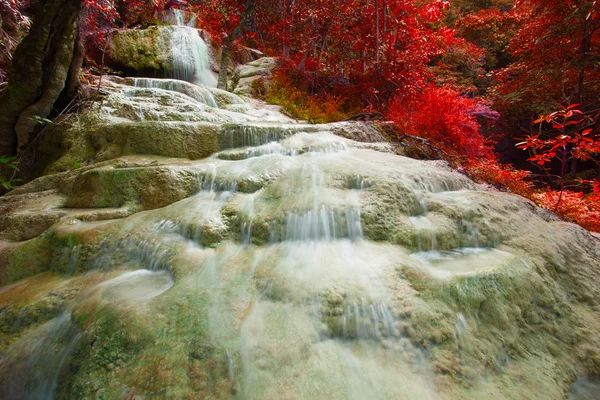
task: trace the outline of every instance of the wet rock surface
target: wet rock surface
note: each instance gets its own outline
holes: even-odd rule
[[[526,398],[567,399],[587,382],[571,385],[580,377],[600,374],[600,244],[594,236],[515,195],[491,191],[441,163],[400,157],[377,124],[357,122],[316,125],[297,124],[274,110],[248,105],[235,95],[171,80],[108,78],[106,100],[57,128],[68,145],[61,157],[48,165],[47,174],[0,199],[0,338],[0,373],[15,377],[11,385],[0,384],[0,393],[39,393],[56,398],[120,398],[133,393],[141,398],[348,399],[443,399]],[[240,76],[255,76],[268,59],[239,70]],[[31,361],[37,358],[52,366],[52,372]]]
[[[271,78],[273,69],[276,67],[278,62],[276,58],[268,57],[264,57],[240,66],[235,70],[233,79],[234,83],[233,92],[238,95],[247,97],[251,97],[258,91],[264,92],[269,83],[269,78]]]

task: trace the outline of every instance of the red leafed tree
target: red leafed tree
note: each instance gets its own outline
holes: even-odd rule
[[[596,193],[599,187],[597,180],[586,180],[579,178],[577,183],[573,185],[566,185],[566,176],[568,164],[578,160],[600,164],[600,140],[597,130],[599,116],[597,112],[585,113],[580,110],[578,104],[573,104],[568,107],[564,107],[547,115],[543,115],[533,123],[539,127],[538,133],[526,137],[524,141],[516,145],[521,149],[529,150],[531,154],[529,161],[537,164],[545,173],[545,177],[558,181],[559,193],[555,209],[559,207],[563,193],[569,186],[580,186],[584,184],[591,185]],[[557,162],[560,167],[557,175],[553,175],[549,167],[553,162]],[[544,129],[544,125],[548,125],[552,129]]]
[[[389,114],[402,131],[410,135],[417,136],[427,139],[430,143],[442,149],[457,160],[470,161],[480,158],[494,158],[491,150],[479,132],[480,126],[478,118],[494,119],[498,116],[486,106],[474,99],[461,96],[461,93],[454,89],[447,87],[438,87],[430,83],[420,95],[410,98],[396,98],[390,107]]]
[[[140,0],[83,0],[84,7],[83,14],[83,20],[84,24],[83,29],[84,36],[92,37],[96,43],[101,45],[107,32],[117,27],[126,27],[137,24],[147,24],[162,9],[170,3],[160,0],[152,0],[148,1]]]
[[[507,47],[516,33],[519,23],[519,15],[512,12],[503,12],[495,8],[480,10],[476,12],[468,14],[456,21],[456,27],[459,35],[469,42],[486,51],[485,58],[485,66],[488,71],[493,69],[506,67],[512,61],[510,56],[507,51]]]
[[[352,0],[341,2],[314,0],[301,1],[279,0],[276,7],[272,7],[272,2],[258,0],[257,9],[256,30],[259,43],[270,50],[271,54],[288,56],[297,66],[299,70],[312,69],[333,76],[344,77],[354,82],[369,82],[379,95],[372,101],[381,103],[400,87],[405,91],[418,91],[431,77],[428,71],[430,62],[442,53],[449,40],[455,40],[455,31],[440,25],[444,9],[448,7],[448,2],[437,0],[418,1],[414,0]]]
[[[227,74],[229,66],[230,54],[231,49],[242,35],[248,30],[252,30],[256,20],[256,10],[257,0],[223,0],[221,1],[209,1],[200,3],[194,7],[200,26],[210,32],[213,36],[221,45],[221,63],[218,84],[218,88],[227,89]]]
[[[247,0],[222,0],[218,1],[209,1],[199,2],[197,5],[193,6],[193,10],[196,15],[198,26],[212,34],[215,40],[220,41],[232,32],[239,24],[244,13],[244,6]]]
[[[509,46],[509,51],[516,61],[506,68],[497,72],[495,77],[497,84],[491,89],[491,95],[497,108],[514,120],[521,120],[524,126],[528,125],[532,114],[546,113],[556,109],[559,103],[575,103],[593,106],[597,105],[600,91],[600,71],[596,66],[596,60],[600,51],[600,37],[598,33],[600,26],[600,4],[595,0],[519,0],[515,11],[522,22],[521,27]]]

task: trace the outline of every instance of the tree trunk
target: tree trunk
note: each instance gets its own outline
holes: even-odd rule
[[[242,35],[244,29],[254,15],[256,7],[256,0],[247,0],[244,13],[239,23],[228,37],[224,38],[221,50],[221,62],[217,87],[221,89],[227,90],[227,79],[230,56],[230,47],[237,38]]]
[[[379,66],[379,9],[378,0],[374,0],[375,12],[375,36],[376,44],[375,48],[376,54],[376,63],[377,69]]]
[[[31,136],[38,123],[34,117],[46,117],[51,113],[54,103],[65,87],[72,61],[77,29],[77,19],[81,5],[81,0],[47,0],[42,9],[35,17],[29,33],[21,42],[14,53],[13,63],[8,75],[8,86],[0,101],[0,155],[16,155],[31,140]]]
[[[588,23],[587,18],[584,22],[583,31],[584,29],[584,36],[581,42],[579,51],[580,61],[581,63],[578,75],[577,91],[575,95],[574,103],[577,104],[583,105],[583,94],[585,78],[585,66],[586,56],[589,49],[590,44],[588,41],[587,31]]]
[[[229,47],[229,43],[223,42],[221,49],[221,60],[219,74],[217,87],[223,90],[227,90],[227,83],[228,71],[230,56]]]
[[[283,58],[287,60],[290,56],[290,45],[293,29],[294,20],[293,19],[293,14],[294,0],[290,0],[289,2],[286,2],[284,11],[285,13],[283,17],[285,19],[290,18],[291,22],[288,26],[284,28],[285,33],[285,37],[283,47]]]
[[[386,41],[387,29],[387,7],[386,0],[382,0],[382,17],[383,27],[382,36],[382,40],[385,46]]]
[[[85,54],[85,49],[82,36],[80,32],[77,33],[73,55],[68,74],[66,82],[65,93],[69,100],[75,97],[80,86],[80,82],[79,75],[84,60]]]
[[[367,56],[366,51],[364,48],[360,50],[361,66],[361,72],[364,74],[366,70],[367,64]]]
[[[574,102],[583,106],[584,100],[585,70],[592,44],[593,37],[600,28],[600,21],[597,17],[591,20],[587,18],[583,21],[583,37],[581,40],[579,51],[579,59],[580,65]]]
[[[300,72],[304,72],[306,65],[307,60],[309,53],[309,51],[307,51],[303,56],[303,57],[298,65],[297,70],[298,71]]]

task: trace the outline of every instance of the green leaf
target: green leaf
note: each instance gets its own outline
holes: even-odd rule
[[[35,121],[41,124],[48,125],[52,124],[54,122],[46,118],[39,116],[35,116],[31,118],[29,118],[30,120]]]

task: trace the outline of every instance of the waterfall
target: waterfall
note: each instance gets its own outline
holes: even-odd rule
[[[216,79],[212,74],[210,67],[210,56],[208,46],[200,36],[198,30],[193,27],[194,18],[185,26],[185,14],[179,10],[174,10],[174,16],[176,23],[176,28],[174,29],[171,41],[171,47],[173,63],[173,78],[190,82],[200,86],[216,87]]]
[[[70,312],[65,311],[22,338],[12,350],[14,354],[10,352],[2,354],[3,358],[10,363],[11,367],[0,380],[0,398],[52,400],[61,374],[64,370],[72,353],[76,348],[82,336],[80,330],[72,320]],[[22,358],[18,357],[19,351],[23,352],[26,348],[28,355]]]
[[[27,184],[27,192],[1,198],[0,208],[11,205],[0,233],[22,235],[56,221],[47,234],[19,243],[0,238],[0,276],[7,271],[15,277],[47,272],[0,288],[0,398],[116,398],[315,399],[471,399],[508,394],[506,382],[525,398],[538,381],[560,395],[579,370],[571,364],[559,371],[543,339],[552,328],[569,338],[575,309],[590,309],[583,321],[594,321],[594,307],[568,303],[577,275],[594,282],[600,248],[594,239],[513,195],[489,191],[436,161],[420,161],[398,156],[388,144],[362,142],[366,131],[380,128],[364,122],[307,125],[258,110],[233,94],[174,79],[108,77],[101,110],[90,108],[74,127],[91,146],[69,150],[69,164],[92,146],[99,163]],[[179,78],[194,81],[209,69],[186,46],[194,45],[198,55],[207,48],[182,12],[173,12],[174,52]],[[570,398],[580,400],[600,389],[595,376],[581,377],[571,386]],[[516,358],[498,337],[499,332],[523,350],[533,346],[525,359]],[[568,286],[541,274],[547,266],[569,272]],[[557,354],[568,354],[568,343],[553,341]],[[585,287],[581,299],[592,299],[598,289]],[[543,367],[542,374],[522,375],[533,365]],[[543,335],[532,341],[531,327],[539,327]],[[497,321],[511,329],[500,332]],[[561,235],[548,241],[554,231]]]

